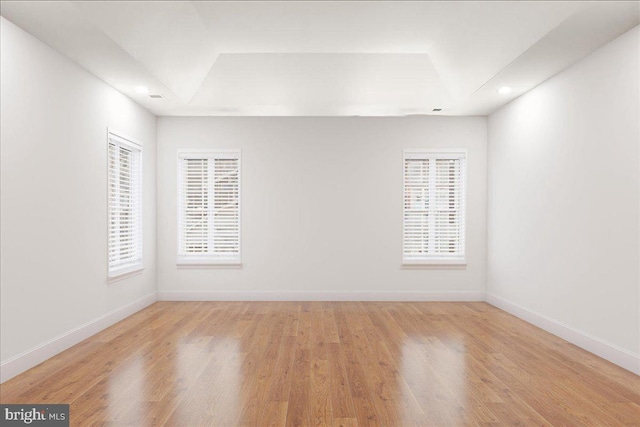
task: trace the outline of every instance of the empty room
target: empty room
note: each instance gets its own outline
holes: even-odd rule
[[[640,1],[194,1],[0,1],[0,426],[329,426],[333,427],[546,426],[640,426]]]

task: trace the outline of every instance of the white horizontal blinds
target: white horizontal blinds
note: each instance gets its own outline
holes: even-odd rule
[[[405,152],[404,165],[403,245],[403,260],[407,262],[452,261],[463,261],[465,256],[465,175],[466,165],[464,153]]]
[[[240,161],[239,152],[223,152],[181,153],[179,160],[179,240],[178,261],[198,263],[240,263]]]
[[[463,207],[464,203],[465,185],[463,177],[464,158],[438,158],[431,161],[435,163],[434,173],[435,187],[433,202],[433,208],[430,213],[434,218],[435,225],[433,242],[434,252],[440,258],[448,258],[459,259],[464,258],[465,237],[464,232],[464,212]]]
[[[428,159],[405,159],[404,166],[404,200],[403,237],[403,257],[406,259],[416,259],[425,258],[429,252],[430,237],[429,210],[429,168],[430,164]]]
[[[239,227],[239,159],[227,158],[226,159],[216,158],[209,161],[214,163],[213,178],[213,198],[213,250],[214,254],[231,259],[239,257],[240,232]]]
[[[180,234],[181,238],[180,251],[184,257],[205,257],[209,250],[209,159],[183,159],[180,192],[182,204],[180,219]]]
[[[108,147],[108,216],[109,220],[108,231],[108,262],[110,274],[142,266],[142,186],[141,153],[140,147],[110,133]]]

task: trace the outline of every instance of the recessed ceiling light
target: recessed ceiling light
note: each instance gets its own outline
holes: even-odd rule
[[[149,93],[149,89],[147,87],[143,86],[137,86],[135,90],[136,90],[137,93],[143,94],[147,94]]]
[[[497,92],[502,95],[507,95],[511,93],[512,91],[512,89],[511,88],[507,86],[502,86],[504,87],[499,88]]]

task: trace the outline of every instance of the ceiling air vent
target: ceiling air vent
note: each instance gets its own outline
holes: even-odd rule
[[[149,94],[150,99],[151,98],[158,99],[165,99],[163,95],[159,94]]]

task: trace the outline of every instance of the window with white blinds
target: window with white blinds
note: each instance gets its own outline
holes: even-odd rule
[[[404,151],[403,171],[403,264],[465,264],[465,211],[466,177],[466,152]]]
[[[108,137],[108,274],[110,278],[140,269],[143,265],[142,258],[143,247],[142,224],[142,146],[126,138],[109,130]]]
[[[178,152],[178,264],[241,264],[240,225],[240,150],[221,150],[220,151]]]

